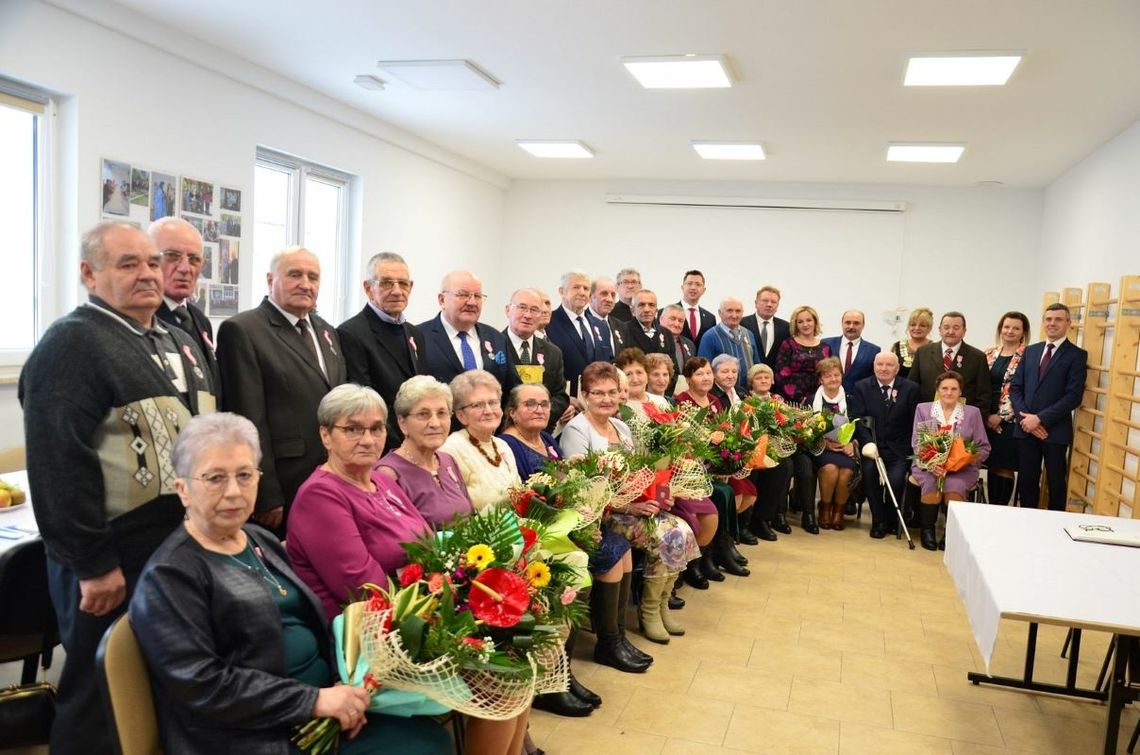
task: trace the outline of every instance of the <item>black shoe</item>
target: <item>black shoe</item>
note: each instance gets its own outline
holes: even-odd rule
[[[718,568],[714,560],[711,547],[707,547],[700,560],[700,573],[710,582],[724,582],[725,578]]]
[[[725,572],[734,576],[743,577],[750,576],[750,570],[736,562],[731,549],[731,538],[727,535],[721,535],[712,545],[713,558],[717,567]]]
[[[620,640],[628,652],[634,657],[651,665],[654,661],[654,657],[642,651],[633,644],[622,631],[619,634]]]
[[[739,533],[738,539],[741,544],[750,545],[757,545],[759,541],[756,535],[746,528],[742,528]]]
[[[649,663],[629,653],[619,634],[610,634],[598,633],[594,653],[594,662],[608,666],[627,673],[644,673],[649,667]]]
[[[709,581],[701,568],[701,559],[695,559],[688,563],[681,576],[685,583],[694,588],[700,590],[707,590],[709,587]]]
[[[799,500],[799,496],[788,494],[788,510],[794,513],[798,513],[802,512],[803,508]]]
[[[667,605],[669,610],[680,610],[684,608],[686,604],[685,600],[676,595],[676,587],[671,592],[668,598],[668,603]],[[706,584],[707,586],[707,579]]]
[[[924,549],[932,551],[936,551],[938,548],[934,530],[932,529],[923,528],[920,533],[921,544]]]
[[[549,693],[536,695],[532,703],[534,708],[560,716],[573,717],[583,717],[588,716],[594,711],[594,706],[568,691],[567,692]]]
[[[818,535],[820,531],[814,514],[806,512],[804,512],[801,517],[801,528],[809,534]]]
[[[777,532],[788,535],[792,534],[792,529],[783,513],[777,513],[774,518],[771,524],[772,529]]]
[[[945,551],[946,547],[946,543],[945,538],[943,538],[938,541],[938,550],[943,551]]]
[[[845,506],[845,516],[855,516],[857,513],[857,504],[852,501],[848,501]]]
[[[594,692],[581,684],[574,676],[572,672],[569,675],[569,692],[581,700],[587,703],[594,708],[600,707],[602,703],[602,698]]]
[[[873,524],[870,531],[870,537],[874,539],[882,539],[886,537],[887,533],[887,529],[884,525],[878,524]]]
[[[761,540],[771,542],[777,540],[777,536],[768,522],[761,521],[757,524],[758,530],[755,534]]]
[[[749,562],[746,556],[745,556],[736,549],[735,545],[729,544],[729,550],[734,560],[742,566],[747,566]]]

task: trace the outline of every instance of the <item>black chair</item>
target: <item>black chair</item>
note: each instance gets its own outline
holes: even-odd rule
[[[57,621],[49,596],[45,551],[43,541],[35,539],[17,545],[0,555],[0,663],[23,661],[21,684],[29,684],[35,681],[38,667],[50,668],[53,647],[59,644]]]

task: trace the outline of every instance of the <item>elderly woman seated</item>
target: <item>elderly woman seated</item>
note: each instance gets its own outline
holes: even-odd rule
[[[844,444],[827,437],[823,443],[823,451],[813,459],[817,472],[820,494],[819,526],[823,529],[843,530],[845,509],[853,480],[859,469],[854,440]],[[842,369],[839,357],[828,357],[818,363],[816,369],[820,383],[815,393],[812,406],[815,411],[827,410],[838,415],[848,416],[847,400],[842,383]]]
[[[676,370],[672,359],[668,355],[654,353],[646,355],[648,374],[646,391],[653,401],[657,399],[662,399],[671,405],[672,399],[669,388]],[[681,378],[678,382],[675,390],[685,391],[688,385]]]
[[[459,374],[451,382],[454,413],[462,428],[451,434],[441,448],[456,460],[475,509],[480,510],[490,505],[506,501],[508,488],[519,481],[514,455],[504,441],[495,437],[503,418],[501,384],[491,373],[481,370],[470,370]]]
[[[371,697],[363,688],[334,684],[332,644],[321,603],[291,568],[284,549],[272,534],[247,522],[256,500],[261,452],[256,429],[248,419],[232,414],[213,414],[194,417],[179,434],[172,453],[176,489],[186,509],[186,520],[153,555],[140,577],[130,608],[130,619],[151,674],[163,748],[167,753],[228,751],[289,754],[292,729],[314,718],[334,717],[343,731],[341,753],[449,753],[450,737],[430,719],[365,715]]]
[[[714,378],[714,383],[711,392],[725,409],[737,405],[743,397],[738,391],[738,383],[740,363],[737,358],[729,354],[719,354],[711,362]]]
[[[790,535],[791,529],[786,520],[788,494],[793,473],[794,463],[790,457],[783,459],[774,467],[753,470],[750,478],[757,490],[757,497],[749,525],[749,530],[762,540],[773,541],[777,539],[776,532]],[[747,381],[753,397],[782,403],[782,397],[772,392],[774,373],[770,366],[760,363],[749,369]],[[812,474],[810,462],[805,458],[808,476]]]

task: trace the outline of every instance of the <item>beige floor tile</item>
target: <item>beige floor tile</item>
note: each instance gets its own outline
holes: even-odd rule
[[[1103,704],[1096,702],[1062,698],[1042,695],[1036,697],[1037,705],[1042,713],[1052,717],[1073,718],[1090,721],[1103,722],[1105,718],[1106,709]]]
[[[712,745],[722,745],[732,714],[732,706],[719,700],[710,700],[691,695],[672,695],[665,699],[654,690],[638,689],[634,694],[616,724],[620,728]]]
[[[998,747],[971,742],[967,742],[956,740],[951,740],[954,755],[1003,755],[1015,751],[1006,749],[1003,747]]]
[[[546,738],[541,747],[551,753],[616,753],[624,755],[658,755],[666,744],[666,737],[615,726],[600,725],[588,719],[566,719]]]
[[[809,586],[808,596],[824,600],[830,600],[843,603],[852,602],[874,605],[880,605],[880,588],[865,584],[845,581],[834,576],[824,578],[813,577]]]
[[[625,708],[637,687],[631,684],[625,677],[631,676],[606,667],[601,667],[589,664],[599,670],[593,674],[584,673],[587,664],[575,662],[574,666],[575,676],[587,687],[603,698],[603,704],[591,714],[588,719],[599,724],[610,725],[614,724]],[[560,721],[566,719],[536,710],[532,715],[536,717],[550,718]]]
[[[975,659],[971,643],[964,640],[957,642],[930,642],[923,637],[886,630],[885,635],[885,653],[887,657],[904,660],[911,660],[933,664],[940,663],[965,667],[973,667]]]
[[[794,644],[798,641],[802,620],[798,618],[772,615],[751,610],[727,610],[721,613],[716,629],[718,633],[759,639],[770,642]]]
[[[892,728],[891,693],[885,690],[856,685],[800,678],[793,680],[788,708],[790,712],[861,723],[886,728]]]
[[[840,652],[804,646],[757,642],[748,663],[749,668],[791,675],[796,678],[805,678],[839,682],[841,677],[841,656]]]
[[[704,744],[680,739],[668,739],[660,755],[716,755],[723,753],[743,752],[743,751],[720,746]]]
[[[859,626],[866,626],[886,631],[890,631],[916,637],[922,636],[923,625],[919,616],[915,612],[896,609],[890,610],[851,604],[844,604],[843,623]]]
[[[897,660],[880,656],[844,652],[842,656],[841,683],[902,692],[912,692],[933,696],[938,695],[938,688],[931,665],[912,661]]]
[[[1076,753],[1094,753],[1100,750],[1103,739],[1101,723],[1068,718],[1059,718],[1040,713],[1033,713],[995,708],[994,710],[1006,747],[1013,750],[1023,750],[1060,755],[1072,755]]]
[[[839,755],[953,755],[951,740],[903,732],[844,721],[840,725],[840,740]]]
[[[770,615],[839,623],[842,619],[843,604],[839,602],[817,600],[808,595],[800,596],[788,596],[776,594],[771,594],[765,607],[765,613]]]
[[[892,704],[894,716],[894,728],[901,731],[973,742],[995,746],[1003,746],[1003,741],[992,706],[968,703],[909,693],[892,693]]]
[[[804,620],[801,627],[799,644],[835,650],[841,652],[855,652],[870,655],[882,655],[884,651],[884,632],[879,629],[855,626],[840,622],[835,623]]]
[[[792,675],[769,672],[718,663],[702,662],[688,691],[689,696],[783,710],[787,709],[792,680]]]
[[[736,705],[724,742],[725,747],[769,755],[838,755],[840,722],[823,718],[743,705]]]
[[[967,680],[967,669],[936,665],[932,668],[938,687],[938,696],[944,699],[988,705],[1007,709],[1039,712],[1038,704],[1046,698],[1035,694],[983,684],[975,685]]]
[[[687,658],[699,661],[714,661],[743,666],[747,664],[756,640],[749,636],[741,636],[716,630],[709,631],[695,630],[687,630],[685,636],[673,637],[667,645],[652,645],[642,646],[645,651],[657,658]]]

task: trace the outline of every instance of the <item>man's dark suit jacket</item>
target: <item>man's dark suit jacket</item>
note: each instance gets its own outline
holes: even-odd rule
[[[299,332],[266,297],[258,307],[228,318],[219,328],[217,356],[223,383],[223,409],[248,417],[258,429],[263,455],[256,509],[260,512],[284,506],[286,515],[298,488],[328,456],[320,438],[316,414],[319,403],[331,388],[346,382],[347,376],[339,336],[333,327],[314,314],[309,315],[329,376],[323,374]]]
[[[546,329],[547,338],[561,349],[564,360],[565,377],[570,383],[570,396],[577,396],[581,371],[592,361],[612,361],[609,345],[608,328],[603,341],[602,334],[605,323],[591,319],[588,313],[584,313],[593,342],[595,353],[593,359],[589,359],[575,320],[570,315],[562,305],[552,312],[551,320]],[[596,323],[598,326],[597,331],[593,330]]]
[[[678,365],[678,356],[676,347],[669,355],[673,361],[675,368],[673,376],[666,390],[666,396],[672,396],[674,392],[679,378],[682,374],[685,362],[689,359],[697,355],[697,348],[695,344],[683,335],[675,337],[675,346],[680,345],[680,359]]]
[[[532,364],[541,366],[543,370],[542,382],[550,394],[551,408],[547,430],[551,432],[569,405],[562,351],[554,344],[534,334],[532,338]],[[514,364],[519,364],[519,356],[505,328],[503,334]]]
[[[389,450],[399,446],[403,440],[393,407],[396,394],[404,381],[413,376],[428,373],[422,356],[428,352],[423,336],[415,326],[405,321],[402,326],[404,332],[403,349],[393,350],[391,340],[382,338],[382,329],[390,326],[383,322],[367,303],[361,311],[338,326],[337,331],[340,337],[346,364],[348,381],[373,388],[381,395],[388,407],[388,435],[385,448]]]
[[[716,325],[716,317],[713,313],[706,309],[698,306],[698,332],[695,334],[691,332],[689,320],[689,305],[682,301],[678,301],[677,305],[683,309],[684,313],[684,324],[681,333],[695,343],[699,343],[701,337],[709,330],[713,329]],[[662,310],[658,310],[657,314],[659,319]]]
[[[424,360],[427,372],[443,383],[448,383],[464,370],[463,366],[450,341],[442,323],[442,313],[436,317],[417,326],[425,341],[426,349]],[[477,343],[471,343],[472,350],[478,350],[481,356],[484,370],[495,376],[502,386],[504,401],[512,388],[520,382],[507,346],[506,340],[502,333],[483,323],[476,323]]]
[[[775,369],[775,360],[781,343],[791,336],[789,322],[777,317],[772,317],[772,336],[771,341],[768,345],[768,352],[758,361]],[[757,315],[753,314],[742,318],[740,325],[753,332],[757,345],[761,343],[760,334],[760,321]]]
[[[852,392],[857,382],[873,375],[874,358],[881,350],[879,346],[863,339],[861,342],[853,360],[850,370],[844,371],[842,382],[845,392]],[[841,336],[820,339],[831,349],[831,354],[837,356],[840,360],[841,365],[844,363],[846,356],[843,350],[845,339]]]
[[[963,376],[964,384],[962,394],[968,404],[977,407],[984,418],[990,413],[991,391],[990,372],[984,352],[963,342],[960,346],[952,369]],[[914,361],[908,377],[912,381],[921,385],[920,402],[937,401],[936,377],[944,371],[943,358],[944,347],[941,342],[934,342],[921,347],[915,352]]]
[[[873,375],[856,382],[852,390],[846,391],[850,418],[872,418],[874,425],[874,437],[885,461],[895,461],[905,459],[913,453],[911,445],[915,411],[921,400],[921,390],[917,384],[899,375],[893,380],[892,397],[887,403],[883,401],[878,379]],[[860,445],[873,441],[870,426],[865,422],[857,422],[856,434]]]
[[[186,305],[192,321],[192,327],[183,327],[179,320],[169,308],[164,300],[156,314],[163,322],[181,329],[192,337],[204,356],[215,386],[216,398],[220,400],[221,378],[215,353],[212,324],[209,319],[201,309],[191,302],[187,301]]]
[[[635,347],[641,349],[645,354],[656,353],[663,354],[675,358],[675,341],[672,333],[659,325],[655,325],[655,334],[651,337],[646,334],[641,323],[635,320],[619,328],[628,347]]]
[[[629,305],[618,299],[613,309],[610,314],[610,317],[622,322],[630,322],[636,319]]]
[[[1028,346],[1010,383],[1010,398],[1016,413],[1036,414],[1048,432],[1048,437],[1041,442],[1050,444],[1069,445],[1073,439],[1072,412],[1080,405],[1085,385],[1088,353],[1065,339],[1056,349],[1042,377],[1038,378],[1039,365],[1045,349],[1045,341]],[[1015,438],[1028,437],[1017,422],[1014,431]]]
[[[631,345],[625,339],[624,330],[625,322],[613,319],[612,315],[604,319],[596,315],[592,309],[588,308],[583,312],[595,333],[595,338],[605,340],[604,352],[596,355],[596,360],[613,362],[617,354]]]

